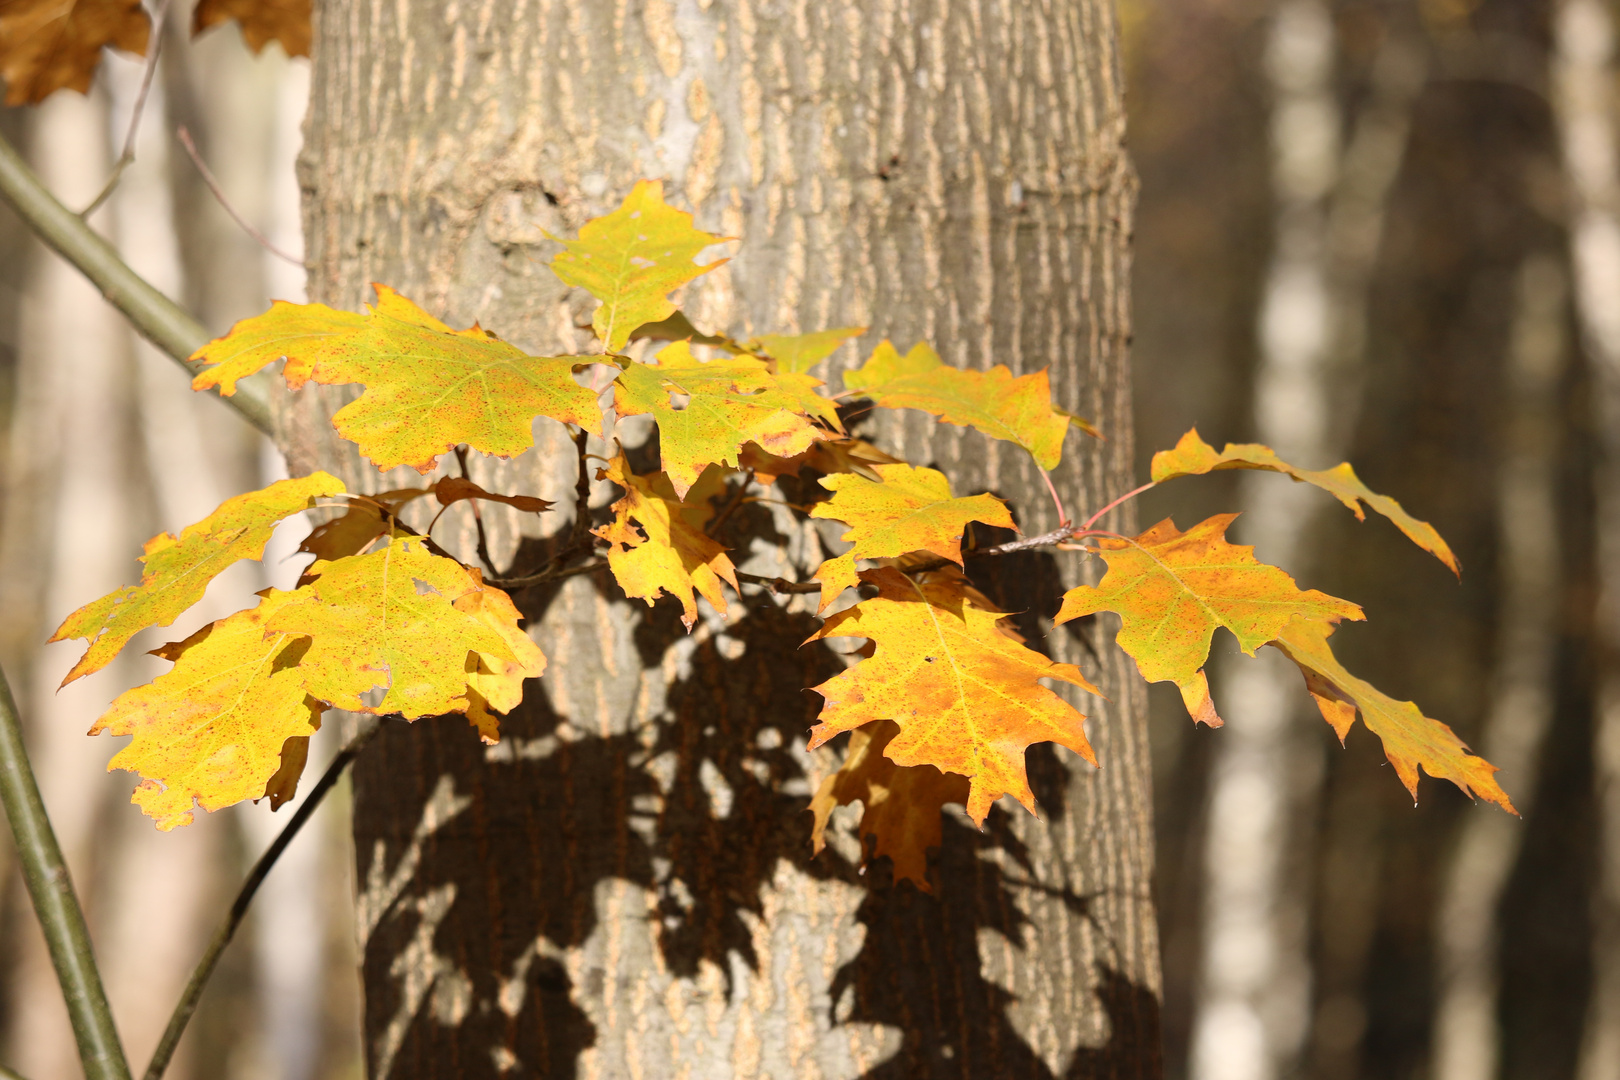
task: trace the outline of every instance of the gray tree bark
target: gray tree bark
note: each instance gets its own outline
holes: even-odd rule
[[[1158,976],[1145,715],[1139,680],[1094,620],[1074,632],[1049,632],[1061,588],[1078,581],[1079,562],[1037,556],[976,568],[1035,645],[1084,668],[1112,702],[1079,701],[1104,768],[1097,773],[1047,746],[1029,754],[1041,818],[998,807],[983,833],[950,819],[934,897],[891,885],[883,866],[860,875],[848,841],[810,859],[807,795],[837,757],[802,750],[819,698],[803,692],[847,662],[822,646],[798,647],[816,625],[805,602],[750,594],[685,635],[671,605],[629,605],[606,575],[528,590],[516,597],[552,666],[486,749],[458,717],[390,727],[357,767],[355,827],[371,1076],[1158,1077]],[[549,241],[614,206],[637,178],[658,176],[704,228],[743,238],[733,262],[689,287],[682,305],[700,327],[744,334],[869,324],[871,333],[833,359],[831,381],[880,339],[930,340],[952,364],[1052,370],[1057,402],[1099,422],[1109,442],[1072,440],[1056,481],[1073,517],[1130,487],[1128,240],[1133,198],[1112,5],[1106,0],[784,0],[402,0],[388,5],[338,0],[319,6],[303,175],[311,298],[353,309],[383,280],[457,326],[476,321],[539,354],[585,351],[591,301],[548,273]],[[1015,501],[1025,531],[1055,527],[1058,515],[1022,451],[909,414],[866,421],[864,430],[893,453],[947,470],[959,491],[990,489]],[[821,534],[785,507],[759,504],[737,515],[728,537],[740,566],[758,573],[807,575],[823,553]],[[343,453],[325,421],[341,395],[313,389],[282,413],[281,441],[295,473],[324,466],[370,488],[394,484]],[[474,463],[475,480],[572,504],[573,450],[561,426],[540,424],[536,450],[509,463]],[[532,566],[569,522],[564,511],[533,527],[486,511],[497,566]],[[620,429],[641,469],[656,461],[642,434]],[[470,521],[448,515],[435,536],[465,541]]]

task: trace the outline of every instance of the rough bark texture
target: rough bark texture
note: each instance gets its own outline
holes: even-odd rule
[[[846,662],[822,646],[798,648],[815,624],[804,604],[754,594],[684,635],[672,605],[629,605],[607,577],[575,579],[518,596],[552,667],[486,750],[458,718],[391,727],[357,767],[355,819],[369,1064],[373,1076],[1157,1077],[1159,986],[1143,693],[1094,620],[1072,634],[1042,631],[1078,562],[1033,556],[977,568],[1036,644],[1084,668],[1113,702],[1082,701],[1101,772],[1043,746],[1029,756],[1043,818],[998,808],[983,833],[949,820],[936,897],[856,871],[850,841],[809,858],[807,794],[837,758],[801,749],[819,699],[802,691]],[[1125,154],[1113,8],[1107,0],[831,0],[454,1],[321,4],[303,173],[312,299],[355,309],[373,279],[389,283],[456,325],[478,321],[537,353],[585,350],[591,301],[550,276],[545,231],[563,235],[615,205],[637,178],[658,175],[704,227],[744,239],[733,262],[689,288],[684,306],[698,325],[744,333],[870,324],[868,337],[833,360],[831,380],[879,339],[929,340],[954,364],[1052,370],[1057,401],[1101,423],[1110,442],[1073,441],[1056,481],[1073,515],[1129,487],[1127,240],[1135,184]],[[909,415],[867,420],[866,433],[900,456],[946,469],[960,491],[991,489],[1015,501],[1026,531],[1053,527],[1056,514],[1022,451]],[[804,576],[822,555],[821,533],[784,507],[759,505],[735,516],[727,536],[745,570]],[[534,453],[474,467],[475,479],[571,504],[573,451],[562,428],[541,423]],[[325,466],[373,488],[392,481],[344,456],[323,421],[336,396],[307,392],[282,418],[293,471]],[[497,565],[530,566],[568,521],[564,511],[535,526],[487,512]],[[454,541],[455,510],[434,535]]]

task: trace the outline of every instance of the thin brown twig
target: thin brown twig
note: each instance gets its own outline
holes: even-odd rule
[[[743,503],[748,489],[755,477],[755,471],[749,468],[744,474],[742,481],[716,516],[709,522],[704,531],[707,535],[714,537],[727,520]]]
[[[301,268],[307,267],[304,261],[287,253],[275,245],[239,213],[230,202],[216,179],[199,154],[186,127],[182,125],[177,128],[177,135],[204,181],[227,214],[252,238],[269,253]]]
[[[606,559],[597,559],[570,567],[560,567],[550,566],[536,573],[522,577],[508,578],[490,578],[484,583],[504,589],[515,589],[528,587],[583,574],[593,573],[608,566]]]
[[[577,472],[575,490],[575,514],[569,537],[568,548],[576,548],[586,544],[590,529],[590,506],[591,482],[587,465],[589,432],[582,427],[573,435],[577,453]]]
[[[86,219],[109,198],[117,186],[123,173],[135,158],[135,143],[145,106],[162,50],[164,24],[171,0],[161,0],[152,20],[149,40],[152,44],[151,54],[147,61],[121,152],[104,187],[96,197],[78,216]]]
[[[477,537],[477,553],[481,562],[491,577],[499,575],[492,561],[488,547],[486,531],[477,498],[467,500],[470,504],[476,527]],[[462,479],[470,481],[467,458],[468,448],[464,443],[456,447],[455,454],[461,470]]]
[[[781,594],[804,594],[820,592],[822,588],[821,583],[816,581],[804,582],[796,582],[778,577],[765,577],[736,570],[735,575],[737,581],[770,587],[775,592]]]

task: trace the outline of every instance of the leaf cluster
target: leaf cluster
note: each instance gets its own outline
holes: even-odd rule
[[[508,592],[576,573],[608,574],[628,598],[676,602],[689,632],[701,616],[700,599],[724,619],[730,594],[763,587],[824,617],[810,640],[857,639],[852,664],[813,688],[824,702],[809,748],[853,732],[842,768],[825,780],[811,805],[818,851],[835,806],[863,802],[862,843],[923,889],[943,806],[956,802],[978,824],[1003,794],[1036,809],[1024,762],[1029,746],[1053,741],[1096,765],[1082,713],[1054,685],[1100,694],[1081,671],[1032,649],[966,575],[967,560],[1044,546],[1102,560],[1107,573],[1064,594],[1058,624],[1107,611],[1119,616],[1118,642],[1147,679],[1176,684],[1194,721],[1221,725],[1204,670],[1215,630],[1226,629],[1248,655],[1271,645],[1300,666],[1307,691],[1341,739],[1359,714],[1415,797],[1420,769],[1512,810],[1490,767],[1443,725],[1348,673],[1328,644],[1338,622],[1364,618],[1357,605],[1299,585],[1224,536],[1235,515],[1217,515],[1182,532],[1168,519],[1132,537],[1093,526],[1128,494],[1078,524],[988,547],[966,542],[973,524],[1016,531],[1013,510],[991,493],[956,495],[943,473],[904,462],[850,434],[839,401],[863,397],[872,408],[911,409],[1023,449],[1042,471],[1058,466],[1070,428],[1099,433],[1053,401],[1048,373],[955,368],[924,342],[904,352],[883,340],[832,394],[811,372],[864,328],[737,339],[696,329],[671,294],[727,260],[697,261],[729,240],[700,230],[649,181],[561,246],[551,269],[599,302],[591,322],[600,352],[535,357],[478,326],[456,330],[382,284],[366,313],[279,302],[199,350],[196,386],[233,394],[237,381],[279,361],[287,384],[358,384],[361,393],[333,417],[334,428],[382,471],[406,464],[428,475],[449,450],[509,457],[531,449],[537,419],[570,426],[581,477],[573,530],[546,565],[508,578],[486,577],[400,522],[414,501],[494,500],[534,514],[551,508],[532,496],[487,492],[464,477],[440,477],[434,485],[358,496],[321,473],[230,500],[205,521],[148,543],[143,581],[74,612],[56,634],[90,643],[70,679],[102,667],[141,628],[170,624],[227,564],[260,556],[274,523],[324,500],[342,511],[312,531],[302,550],[316,557],[295,590],[265,592],[256,604],[160,651],[174,670],[120,697],[96,728],[135,738],[112,762],[144,776],[134,800],[165,829],[240,799],[290,796],[309,736],[328,707],[415,718],[463,713],[488,742],[545,664]],[[802,582],[743,573],[724,544],[726,519],[784,477],[804,474],[819,497],[800,513],[839,525],[816,572]],[[1361,517],[1369,506],[1455,571],[1456,559],[1433,528],[1364,486],[1347,464],[1323,471],[1300,470],[1259,445],[1213,449],[1193,432],[1153,460],[1153,483],[1229,468],[1271,470],[1328,491]],[[622,448],[592,467],[585,441],[639,415],[656,426],[657,467],[637,473]],[[589,527],[590,470],[622,491],[603,524]]]

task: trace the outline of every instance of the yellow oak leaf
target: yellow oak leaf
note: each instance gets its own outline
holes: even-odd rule
[[[885,453],[866,441],[856,438],[819,439],[803,452],[789,457],[781,457],[767,453],[754,444],[746,444],[739,458],[739,467],[754,471],[756,481],[769,486],[782,476],[796,476],[801,468],[807,467],[825,474],[852,473],[874,481],[882,479],[872,466],[899,463],[899,459]]]
[[[142,580],[138,586],[127,586],[78,609],[65,619],[50,641],[78,638],[89,641],[88,649],[64,680],[63,685],[103,668],[136,633],[150,626],[166,626],[201,598],[210,580],[241,559],[260,559],[277,522],[314,504],[315,498],[343,493],[343,483],[329,474],[318,472],[306,477],[280,481],[267,488],[226,500],[207,518],[184,529],[178,537],[164,532],[146,542]]]
[[[941,771],[930,765],[898,766],[883,751],[900,732],[899,726],[890,720],[876,720],[852,732],[846,759],[838,772],[823,781],[809,805],[814,817],[812,836],[813,853],[819,854],[825,846],[825,831],[834,808],[858,801],[864,804],[858,830],[865,858],[891,857],[894,881],[910,880],[922,891],[933,892],[927,877],[926,851],[941,846],[943,835],[941,812],[947,803],[967,804],[970,784],[966,777]]]
[[[733,565],[718,543],[693,526],[685,511],[690,508],[676,497],[667,477],[660,473],[642,477],[632,473],[622,452],[597,474],[625,489],[625,496],[613,504],[614,521],[592,531],[610,544],[607,556],[611,571],[627,596],[642,599],[650,606],[662,591],[678,599],[683,605],[683,623],[689,631],[698,617],[694,589],[724,615],[728,607],[720,587],[722,581],[738,589]]]
[[[495,713],[505,714],[522,702],[524,680],[542,677],[548,661],[543,653],[518,624],[522,617],[506,592],[482,582],[481,573],[473,567],[467,573],[481,587],[456,599],[452,605],[460,612],[474,616],[498,633],[511,653],[510,659],[480,651],[470,652],[466,660],[467,716],[487,745],[498,742],[499,723]]]
[[[1460,574],[1460,566],[1455,555],[1433,525],[1410,516],[1395,499],[1372,492],[1357,476],[1347,461],[1327,470],[1305,470],[1282,461],[1271,448],[1260,444],[1227,444],[1219,454],[1192,429],[1182,436],[1175,448],[1155,454],[1151,466],[1151,479],[1157,483],[1180,477],[1230,469],[1248,469],[1277,472],[1325,490],[1341,501],[1360,521],[1365,519],[1363,503],[1387,518],[1420,548],[1434,555],[1456,574]]]
[[[740,356],[704,362],[694,357],[685,341],[666,346],[659,354],[657,366],[628,361],[615,383],[615,407],[622,416],[651,414],[658,423],[661,466],[682,499],[708,464],[737,465],[743,446],[751,441],[769,453],[786,457],[804,451],[826,432],[811,422],[810,417],[818,418],[832,429],[841,431],[833,402],[815,393],[821,382],[803,374],[772,374],[762,359]],[[685,399],[678,408],[672,394]]]
[[[820,611],[825,611],[846,588],[857,585],[856,559],[890,558],[921,550],[962,565],[960,546],[966,522],[975,521],[1011,529],[1015,524],[1004,503],[990,494],[953,498],[948,480],[942,472],[903,464],[872,465],[881,482],[875,482],[851,473],[824,476],[819,483],[834,493],[831,499],[812,506],[810,517],[843,521],[851,527],[839,538],[854,544],[850,550],[821,564],[814,577],[821,582]]]
[[[1481,797],[1517,815],[1507,795],[1494,778],[1498,768],[1472,753],[1447,725],[1428,717],[1412,702],[1395,700],[1348,672],[1333,654],[1327,640],[1337,627],[1336,618],[1297,618],[1284,627],[1273,644],[1299,666],[1312,697],[1343,743],[1358,713],[1368,728],[1382,740],[1386,756],[1416,802],[1420,767],[1432,777],[1450,780],[1471,797]]]
[[[288,57],[310,55],[312,0],[200,0],[193,12],[192,32],[194,36],[215,25],[234,18],[238,21],[245,44],[255,53],[259,53],[269,41],[278,41]]]
[[[844,327],[796,335],[766,334],[750,340],[745,347],[748,352],[771,359],[776,371],[786,373],[804,373],[831,355],[842,343],[866,333],[867,327]]]
[[[104,45],[144,56],[149,42],[151,22],[139,0],[5,0],[0,3],[0,75],[7,87],[4,105],[13,106],[38,103],[60,88],[68,88],[87,93]]]
[[[564,283],[585,289],[602,302],[593,317],[593,328],[608,353],[619,353],[642,324],[664,320],[677,310],[667,295],[676,288],[728,262],[723,258],[698,267],[692,260],[705,248],[729,239],[695,229],[691,214],[671,208],[662,199],[662,181],[645,180],[638,182],[617,210],[584,224],[577,239],[563,242],[566,248],[554,257],[551,268]]]
[[[1025,768],[1025,751],[1033,742],[1054,741],[1097,763],[1083,730],[1083,715],[1037,680],[1056,679],[1101,694],[1073,665],[1056,663],[1000,634],[996,625],[1005,613],[977,609],[949,582],[916,583],[891,567],[862,572],[861,580],[878,588],[878,596],[831,616],[809,640],[843,637],[867,638],[875,647],[873,654],[815,689],[827,700],[808,744],[812,750],[839,733],[882,718],[895,721],[901,730],[884,751],[897,765],[929,765],[970,778],[969,817],[981,825],[995,799],[1009,792],[1033,812],[1035,807]]]
[[[887,339],[879,344],[862,368],[844,373],[845,388],[871,397],[880,407],[921,409],[951,424],[975,428],[989,436],[1024,447],[1043,469],[1054,469],[1061,459],[1063,440],[1070,424],[1069,414],[1054,407],[1046,369],[1015,378],[1007,367],[998,364],[987,371],[967,370],[947,366],[929,345],[919,342],[903,357]]]
[[[1105,538],[1098,544],[1109,569],[1098,586],[1079,586],[1065,593],[1057,624],[1101,611],[1117,612],[1122,620],[1116,643],[1132,657],[1148,682],[1173,681],[1195,720],[1220,726],[1202,670],[1216,627],[1229,629],[1248,656],[1274,639],[1295,617],[1362,619],[1359,606],[1314,590],[1302,591],[1283,570],[1257,561],[1250,546],[1233,545],[1223,538],[1236,513],[1213,516],[1183,533],[1167,518],[1132,540]]]
[[[271,780],[281,768],[285,743],[314,733],[323,707],[307,694],[297,660],[308,639],[283,632],[267,632],[267,621],[295,600],[298,594],[269,590],[257,606],[212,623],[186,640],[159,651],[175,663],[170,671],[119,696],[89,732],[135,736],[109,763],[109,769],[127,769],[144,777],[131,799],[165,831],[192,822],[195,805],[211,811],[248,799],[263,797]]]
[[[544,416],[601,434],[602,420],[595,393],[575,380],[573,371],[593,358],[532,356],[476,327],[455,332],[388,287],[375,284],[379,302],[364,316],[318,306],[276,303],[267,313],[238,323],[229,334],[202,347],[192,357],[211,366],[192,381],[195,390],[218,386],[221,394],[233,393],[235,381],[282,356],[288,358],[283,373],[289,387],[296,390],[309,381],[325,384],[363,383],[366,392],[335,413],[333,427],[382,470],[406,464],[425,474],[433,469],[440,454],[462,443],[480,452],[508,458],[531,448],[533,418]]]
[[[406,488],[365,496],[351,495],[346,509],[342,514],[315,527],[299,546],[299,553],[314,554],[318,560],[329,562],[364,551],[374,540],[386,535],[410,535],[411,531],[399,525],[398,512],[410,502],[433,492],[428,488]]]
[[[468,653],[486,654],[505,662],[518,660],[504,634],[483,617],[455,608],[454,603],[485,587],[455,560],[430,553],[420,537],[395,537],[377,551],[312,565],[309,572],[313,579],[267,621],[268,631],[309,636],[313,642],[298,664],[308,693],[336,708],[380,714],[399,713],[407,719],[468,710]],[[366,704],[364,697],[377,686],[387,688],[379,704]]]

